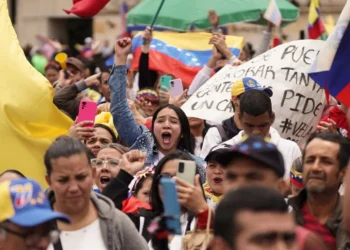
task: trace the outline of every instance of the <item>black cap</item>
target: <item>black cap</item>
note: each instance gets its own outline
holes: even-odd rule
[[[261,163],[272,170],[276,173],[278,177],[282,178],[285,173],[284,161],[282,155],[275,145],[266,141],[262,137],[258,136],[249,136],[246,140],[239,144],[232,146],[230,150],[225,149],[225,151],[220,154],[216,155],[215,159],[219,163],[225,168],[231,160],[238,156],[243,156]]]
[[[230,147],[227,147],[224,143],[222,146],[220,145],[213,148],[211,150],[208,154],[204,160],[207,162],[212,161],[220,162],[217,159],[217,157],[226,152],[228,152],[230,151]]]

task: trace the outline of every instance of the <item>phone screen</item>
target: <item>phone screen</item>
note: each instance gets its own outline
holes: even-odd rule
[[[165,177],[164,177],[160,179],[160,183],[162,187],[164,196],[163,202],[165,214],[167,216],[166,221],[167,228],[171,234],[174,234],[181,235],[181,225],[180,218],[181,214],[180,207],[178,200],[175,182],[171,178]]]

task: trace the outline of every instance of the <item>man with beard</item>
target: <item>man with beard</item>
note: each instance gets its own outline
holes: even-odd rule
[[[303,160],[304,167],[303,178],[305,189],[301,191],[299,195],[289,199],[289,203],[292,207],[296,215],[297,223],[314,232],[320,235],[324,241],[328,244],[329,249],[343,249],[347,239],[343,230],[342,219],[342,199],[338,191],[346,171],[346,167],[349,160],[350,150],[349,142],[339,134],[321,132],[312,134],[308,140],[304,149]]]

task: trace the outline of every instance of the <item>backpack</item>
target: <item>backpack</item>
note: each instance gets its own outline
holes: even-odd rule
[[[215,126],[218,130],[221,137],[221,139],[222,141],[220,142],[224,142],[230,139],[223,127],[223,125],[215,125],[214,128]]]

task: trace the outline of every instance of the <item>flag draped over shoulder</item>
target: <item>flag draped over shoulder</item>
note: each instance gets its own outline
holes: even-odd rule
[[[208,44],[209,39],[212,35],[209,33],[185,33],[163,32],[158,32],[154,31],[149,53],[149,69],[157,71],[163,74],[168,74],[172,75],[176,78],[181,78],[185,86],[189,86],[197,73],[208,61],[210,59],[212,52],[212,45]],[[130,69],[138,70],[142,46],[142,34],[140,31],[133,39],[133,46],[132,51],[134,55],[133,63]],[[226,36],[226,43],[227,45],[234,55],[238,57],[244,43],[243,37]]]
[[[7,0],[0,0],[0,32],[2,39],[0,39],[0,139],[0,172],[10,169],[15,169],[20,171],[25,175],[38,181],[45,187],[45,170],[43,158],[45,151],[57,136],[66,134],[72,122],[69,118],[59,111],[53,103],[53,88],[46,78],[33,68],[27,60],[22,50],[8,15]]]
[[[317,39],[326,40],[326,31],[322,21],[320,17],[319,1],[317,0],[311,0],[309,9],[308,22],[308,35],[309,39]]]
[[[349,60],[350,54],[350,11],[350,0],[348,0],[343,10],[333,31],[327,40],[324,47],[317,56],[312,66],[309,74],[311,78],[339,101],[349,107],[350,107],[350,74],[349,76],[350,68]]]

